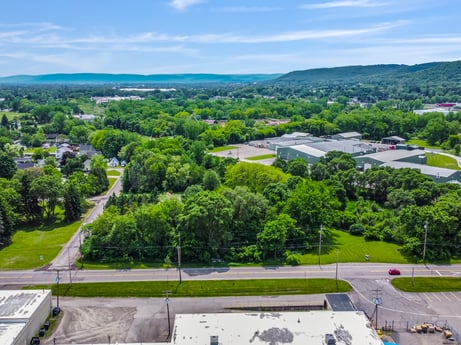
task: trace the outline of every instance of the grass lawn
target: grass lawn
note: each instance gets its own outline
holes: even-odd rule
[[[272,158],[276,158],[276,154],[264,154],[266,155],[262,155],[250,157],[245,158],[248,160],[254,161],[268,159]]]
[[[5,111],[1,112],[1,115],[2,117],[4,113],[7,117],[9,121],[11,121],[16,117],[20,118],[25,114],[27,113],[11,112],[3,112]]]
[[[120,171],[116,170],[106,170],[106,173],[108,177],[113,176],[119,176],[121,175]]]
[[[117,180],[117,178],[108,176],[109,185],[107,191],[103,194],[106,194],[112,187]]]
[[[428,148],[435,148],[440,149],[440,147],[438,146],[432,146],[427,143],[427,141],[419,139],[411,139],[409,140],[408,140],[404,143],[411,145],[417,145],[421,147]]]
[[[82,222],[75,222],[71,224],[64,223],[57,225],[45,226],[37,228],[21,229],[16,232],[13,236],[11,244],[0,251],[0,267],[3,269],[31,269],[40,267],[48,263],[55,258],[63,246],[79,228]],[[40,259],[40,256],[43,256],[43,263]]]
[[[461,170],[457,162],[454,158],[447,156],[435,153],[426,153],[427,161],[427,165],[430,166],[438,167],[456,170]]]
[[[461,278],[449,277],[416,277],[414,278],[396,278],[391,281],[392,285],[396,288],[406,292],[440,292],[457,291],[461,291]]]
[[[337,258],[339,262],[365,262],[365,254],[368,254],[370,262],[408,263],[408,260],[401,254],[399,245],[378,241],[366,241],[362,236],[354,236],[339,230],[330,230],[331,239],[322,241],[322,252],[320,260],[322,264],[336,263]],[[318,264],[318,246],[312,253],[303,255],[301,264]]]
[[[64,296],[85,297],[163,297],[165,290],[171,290],[174,297],[204,297],[227,296],[251,296],[274,295],[317,294],[336,292],[349,292],[352,288],[347,282],[340,280],[336,281],[333,279],[260,279],[258,280],[232,280],[188,281],[179,282],[159,281],[129,282],[103,283],[90,283],[60,284],[60,295]],[[56,283],[52,285],[43,285],[26,287],[33,289],[52,289],[53,296],[57,293],[56,288]]]
[[[227,145],[227,146],[216,147],[211,150],[208,151],[211,152],[220,152],[228,150],[236,149],[238,147],[234,146]]]

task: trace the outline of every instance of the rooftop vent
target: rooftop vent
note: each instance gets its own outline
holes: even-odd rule
[[[218,336],[210,336],[210,345],[219,345],[219,340]]]
[[[333,334],[328,333],[326,334],[325,335],[325,341],[326,345],[335,345],[336,343],[336,342],[335,338]]]

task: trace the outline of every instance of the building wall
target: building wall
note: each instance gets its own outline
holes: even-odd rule
[[[15,322],[26,322],[25,326],[22,330],[16,337],[14,340],[13,345],[29,345],[32,337],[36,336],[38,332],[51,313],[52,307],[52,301],[51,290],[44,290],[47,294],[40,305],[33,311],[32,315],[28,319],[20,320],[16,319]]]
[[[288,161],[298,158],[301,158],[305,160],[308,164],[312,164],[318,161],[319,161],[320,157],[316,157],[303,152],[298,151],[293,149],[290,147],[280,147],[278,148],[277,149],[277,154],[278,158],[284,159]]]

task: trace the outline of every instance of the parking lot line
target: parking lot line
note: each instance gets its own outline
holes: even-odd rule
[[[432,293],[432,296],[436,298],[436,300],[437,298],[440,303],[441,301],[441,300],[439,296],[438,297],[436,293]]]
[[[427,295],[429,294],[423,293],[424,297],[430,302],[432,302],[432,299]]]
[[[455,293],[451,292],[448,292],[459,302],[461,302],[461,300]]]

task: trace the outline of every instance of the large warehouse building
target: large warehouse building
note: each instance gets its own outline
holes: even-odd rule
[[[29,345],[32,337],[34,337],[47,319],[51,312],[52,308],[51,290],[0,290],[0,345]]]

